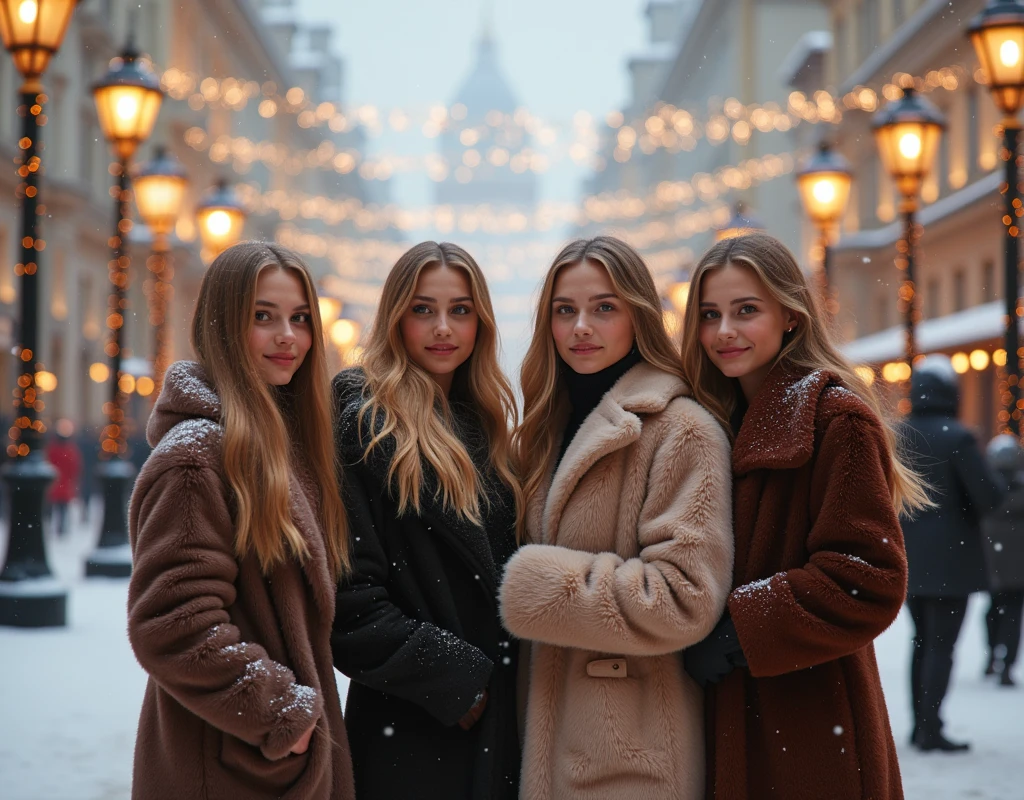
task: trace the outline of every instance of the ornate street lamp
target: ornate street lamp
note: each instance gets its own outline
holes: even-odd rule
[[[78,0],[0,0],[0,37],[23,77],[18,112],[23,119],[19,144],[22,156],[17,173],[22,182],[15,192],[21,203],[21,250],[15,272],[21,279],[19,306],[19,343],[15,351],[23,367],[15,392],[16,417],[11,428],[11,443],[6,450],[12,461],[1,471],[11,498],[9,545],[0,575],[0,625],[28,627],[65,626],[67,592],[55,581],[47,563],[43,535],[43,508],[46,489],[57,473],[45,459],[40,440],[45,428],[36,415],[45,408],[38,392],[46,390],[38,381],[45,370],[38,358],[39,275],[45,242],[38,228],[38,216],[45,212],[39,196],[41,170],[40,128],[47,122],[42,110],[46,97],[40,80],[52,56],[58,51]]]
[[[150,322],[155,328],[153,363],[154,390],[151,395],[154,403],[159,394],[170,355],[170,342],[166,320],[168,304],[173,296],[173,267],[171,263],[169,238],[181,213],[188,184],[187,176],[183,167],[164,147],[157,147],[152,160],[140,168],[134,176],[135,200],[140,216],[153,235],[152,253],[146,264],[152,275],[149,294]]]
[[[902,197],[900,210],[904,218],[904,238],[898,246],[897,268],[903,272],[903,280],[899,292],[899,304],[904,313],[906,335],[905,360],[912,370],[916,349],[915,327],[919,314],[914,277],[915,219],[921,185],[931,170],[946,123],[944,117],[934,105],[910,88],[905,88],[903,97],[888,104],[875,115],[872,125],[883,165],[891,176]]]
[[[246,209],[239,200],[235,191],[225,179],[220,179],[215,185],[202,199],[195,209],[199,231],[203,247],[203,257],[208,263],[227,248],[232,246],[241,240],[247,213]]]
[[[1003,113],[1003,146],[1000,152],[1005,167],[1005,208],[1003,219],[1006,230],[1004,245],[1004,276],[1005,318],[1004,345],[1007,355],[1005,367],[1007,384],[1003,397],[1005,409],[1000,416],[1014,435],[1020,436],[1022,407],[1020,386],[1019,301],[1018,275],[1020,220],[1024,214],[1018,180],[1018,150],[1020,126],[1017,115],[1024,100],[1024,5],[1014,0],[993,0],[969,25],[968,32],[980,62],[989,79],[989,88],[996,104]]]
[[[820,272],[820,281],[823,299],[830,308],[832,304],[829,295],[829,254],[830,246],[838,231],[839,224],[848,203],[852,181],[852,170],[846,159],[832,149],[828,142],[822,141],[816,154],[809,159],[797,173],[796,180],[805,212],[819,232],[822,257]]]
[[[748,215],[746,204],[742,201],[737,201],[734,207],[734,214],[724,227],[716,230],[716,241],[720,241],[741,236],[752,233],[764,231],[766,227],[757,219]]]
[[[122,372],[122,345],[127,306],[127,291],[130,261],[127,238],[132,226],[130,218],[129,161],[137,148],[151,133],[163,98],[158,80],[146,60],[141,59],[130,36],[122,55],[112,60],[106,75],[92,87],[99,120],[105,136],[112,145],[117,162],[112,168],[119,181],[114,190],[116,228],[110,240],[112,258],[109,264],[109,274],[112,285],[107,320],[110,337],[104,351],[110,359],[110,400],[103,406],[109,420],[102,433],[100,461],[96,471],[104,488],[104,511],[100,537],[97,548],[86,563],[85,576],[127,577],[131,572],[126,513],[126,492],[134,476],[134,466],[123,457],[127,450],[125,435],[126,376]]]

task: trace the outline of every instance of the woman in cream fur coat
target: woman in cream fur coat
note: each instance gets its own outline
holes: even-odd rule
[[[524,421],[517,433],[518,464],[526,498],[524,545],[507,565],[501,590],[501,613],[509,631],[530,643],[521,797],[531,800],[696,800],[705,794],[704,722],[701,691],[683,670],[681,650],[705,637],[722,614],[731,578],[733,553],[729,451],[726,434],[710,414],[690,398],[664,325],[653,279],[638,254],[616,238],[572,242],[558,255],[544,282],[533,340],[523,366]]]

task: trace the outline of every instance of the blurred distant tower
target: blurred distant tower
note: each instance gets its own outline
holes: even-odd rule
[[[475,62],[449,109],[450,118],[446,129],[439,138],[439,155],[445,167],[435,177],[435,201],[439,207],[439,219],[446,219],[449,224],[438,224],[437,237],[442,240],[450,239],[466,247],[480,264],[488,278],[502,336],[505,366],[512,372],[528,345],[526,325],[531,313],[529,297],[545,264],[554,253],[553,245],[545,249],[552,251],[538,257],[538,235],[535,229],[539,191],[537,173],[544,168],[544,156],[534,151],[529,131],[533,124],[518,102],[499,64],[492,26],[487,10]]]

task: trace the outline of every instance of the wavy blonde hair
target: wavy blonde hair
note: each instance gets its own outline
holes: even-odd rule
[[[239,558],[254,552],[265,575],[290,556],[303,561],[309,558],[309,550],[290,512],[291,458],[296,455],[304,460],[319,491],[318,507],[330,568],[337,579],[347,572],[350,563],[347,523],[339,492],[339,478],[333,445],[329,379],[320,315],[312,275],[297,254],[279,245],[245,241],[226,250],[213,261],[203,279],[192,322],[192,346],[221,401],[224,432],[224,470],[235,500],[235,549]],[[312,330],[312,346],[288,386],[272,388],[266,384],[247,346],[254,320],[257,280],[265,270],[286,270],[300,279],[308,298]]]
[[[512,387],[498,364],[498,333],[488,288],[480,267],[464,249],[452,243],[427,241],[416,245],[399,258],[385,280],[377,313],[361,360],[366,378],[363,403],[359,415],[360,437],[365,424],[373,431],[364,453],[364,459],[389,436],[394,438],[395,449],[389,465],[388,480],[396,488],[399,515],[411,509],[420,514],[424,460],[437,477],[434,499],[440,498],[444,508],[477,525],[482,524],[481,497],[489,504],[483,479],[466,447],[457,434],[447,396],[430,374],[408,357],[399,324],[412,303],[419,277],[426,268],[441,267],[460,270],[467,276],[479,324],[472,355],[454,371],[452,394],[469,402],[479,417],[487,439],[489,465],[498,479],[513,492],[518,516],[522,507],[520,486],[512,469],[509,426],[518,420]]]
[[[514,436],[514,455],[517,472],[522,477],[524,499],[527,504],[540,491],[551,464],[561,432],[552,422],[563,419],[568,411],[568,399],[551,330],[554,287],[558,276],[563,269],[589,261],[605,269],[619,298],[625,303],[633,326],[637,348],[645,361],[666,372],[683,377],[675,348],[664,326],[661,302],[652,275],[640,255],[628,244],[612,236],[600,236],[590,239],[578,239],[565,246],[549,267],[542,286],[536,313],[533,336],[521,368],[521,384],[524,404],[523,421]]]
[[[818,294],[813,291],[791,252],[780,241],[765,233],[755,233],[719,242],[706,252],[691,275],[690,300],[683,316],[681,353],[683,370],[696,399],[712,413],[732,437],[730,420],[739,400],[739,381],[727,377],[712,363],[700,342],[700,292],[703,279],[710,272],[732,265],[744,266],[752,270],[775,300],[798,317],[798,324],[785,340],[774,364],[784,362],[800,371],[827,370],[837,375],[845,387],[860,397],[883,423],[890,462],[890,489],[894,507],[901,513],[908,513],[931,506],[924,484],[919,475],[901,458],[899,437],[874,390],[860,377],[832,341],[828,318],[821,306]]]

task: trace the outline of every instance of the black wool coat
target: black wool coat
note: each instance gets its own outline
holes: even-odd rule
[[[344,492],[353,542],[353,573],[339,586],[332,640],[335,667],[352,679],[347,699],[346,716],[358,797],[362,800],[423,799],[510,800],[518,795],[520,759],[515,703],[517,644],[501,625],[496,597],[504,564],[515,550],[515,511],[510,491],[488,478],[489,509],[485,509],[484,527],[474,526],[445,511],[433,494],[434,480],[428,473],[422,493],[421,512],[400,516],[386,477],[394,440],[385,440],[364,460],[367,424],[360,437],[358,422],[364,379],[361,369],[340,372],[333,383],[338,415],[336,444],[344,470]],[[486,463],[486,440],[471,408],[453,396],[452,407],[459,433],[478,466]],[[485,688],[489,698],[482,718],[467,732],[457,725]]]
[[[1001,499],[1000,479],[988,465],[973,435],[957,418],[959,400],[957,386],[932,373],[923,370],[913,373],[911,394],[912,408],[905,428],[907,453],[916,468],[931,487],[930,496],[938,507],[918,512],[913,518],[902,521],[909,567],[908,595],[931,597],[965,597],[971,593],[986,590],[988,583],[980,530],[981,519],[996,508]]]

